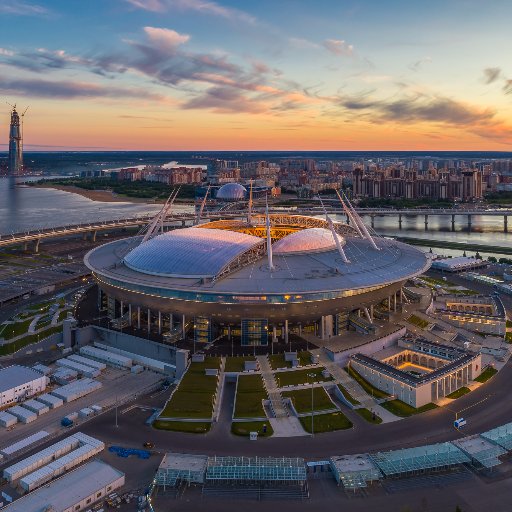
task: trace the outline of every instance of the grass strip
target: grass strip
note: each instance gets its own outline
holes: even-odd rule
[[[264,400],[268,398],[261,376],[258,373],[253,375],[240,375],[238,378],[237,392],[235,402],[234,418],[249,418],[266,417],[262,402]]]
[[[393,414],[400,417],[407,417],[425,412],[434,409],[438,407],[435,403],[429,403],[421,407],[416,408],[400,400],[396,399],[397,400],[387,401],[380,404],[380,405]]]
[[[390,396],[389,394],[377,388],[364,379],[358,372],[351,367],[345,367],[345,371],[353,378],[357,381],[362,388],[370,395],[377,398],[386,398]]]
[[[474,380],[481,383],[484,383],[495,375],[498,371],[494,368],[489,366],[476,378]]]
[[[313,428],[315,434],[348,429],[352,428],[353,424],[342,412],[334,412],[326,414],[316,415],[313,418]],[[312,433],[312,420],[311,416],[305,416],[299,418],[302,426],[307,433]]]

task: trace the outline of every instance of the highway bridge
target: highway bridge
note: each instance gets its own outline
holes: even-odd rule
[[[47,239],[66,237],[76,235],[82,235],[86,240],[89,236],[94,242],[98,232],[110,231],[129,228],[141,228],[149,223],[154,216],[153,214],[128,218],[81,224],[60,226],[44,229],[0,235],[0,248],[15,245],[23,245],[26,250],[29,243],[33,244],[34,251],[38,253],[40,241]],[[423,216],[425,225],[427,228],[429,216],[451,216],[452,227],[454,227],[456,217],[462,216],[467,218],[468,227],[471,228],[473,217],[480,216],[503,217],[504,232],[508,230],[508,216],[512,216],[512,210],[499,209],[493,210],[471,209],[412,209],[358,208],[357,212],[361,215],[370,217],[373,227],[375,217],[384,216],[397,217],[400,228],[404,217],[414,217]],[[234,210],[204,212],[201,221],[210,220],[247,217],[247,208],[241,210]],[[194,212],[188,213],[174,213],[167,217],[165,222],[166,226],[184,226],[193,224],[197,218]],[[308,208],[272,208],[270,213],[283,213],[313,215],[323,215],[323,208],[315,206]],[[343,209],[326,206],[328,212],[332,215],[346,215]],[[253,213],[263,213],[262,209],[254,208]]]

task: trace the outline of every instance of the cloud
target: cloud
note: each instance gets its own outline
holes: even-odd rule
[[[294,47],[300,49],[320,49],[321,47],[320,45],[316,43],[304,38],[290,37],[288,40],[289,44]]]
[[[126,0],[131,6],[153,12],[165,12],[172,10],[193,11],[202,14],[223,18],[230,21],[241,22],[253,25],[257,23],[257,19],[253,16],[246,12],[238,9],[224,6],[213,1],[203,0]]]
[[[39,5],[26,2],[19,0],[2,0],[0,3],[0,13],[5,14],[17,15],[24,16],[46,16],[51,12],[46,8]]]
[[[130,87],[106,87],[93,83],[87,82],[65,81],[52,81],[37,79],[27,79],[21,78],[15,79],[11,79],[0,77],[0,90],[4,93],[39,97],[43,98],[56,99],[97,98],[101,97],[116,98],[128,98],[147,99],[155,101],[163,101],[167,98],[161,95],[149,92],[145,89]]]
[[[484,81],[486,84],[490,84],[494,82],[500,78],[501,74],[501,69],[498,67],[492,67],[488,68],[485,68],[483,72],[484,74]]]
[[[495,112],[489,109],[482,110],[461,102],[446,97],[438,96],[417,95],[413,97],[405,97],[395,100],[377,100],[371,98],[371,92],[357,97],[347,97],[341,99],[341,104],[345,109],[359,111],[370,110],[379,121],[396,122],[431,122],[465,126],[475,123],[489,122],[495,117]]]
[[[14,52],[4,48],[0,48],[0,55],[5,56],[13,56],[14,54]]]
[[[424,64],[428,64],[432,62],[432,58],[428,56],[427,56],[408,65],[408,68],[416,72],[420,70],[423,66]]]
[[[191,99],[183,104],[181,108],[188,109],[208,109],[218,113],[259,113],[268,109],[260,102],[250,99],[238,91],[231,87],[212,87],[207,90],[201,95]]]
[[[503,86],[503,90],[505,94],[512,94],[512,79],[509,79],[505,80],[505,85]]]
[[[336,55],[349,56],[353,54],[354,47],[343,40],[327,39],[322,44],[327,50]]]
[[[144,30],[149,39],[157,49],[165,52],[167,51],[171,52],[175,51],[177,47],[189,41],[190,36],[186,34],[181,34],[172,29],[149,27],[151,26],[145,26]]]

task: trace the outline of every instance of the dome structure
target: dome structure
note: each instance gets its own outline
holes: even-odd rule
[[[247,251],[259,245],[264,246],[264,242],[261,238],[246,234],[227,230],[210,229],[186,228],[179,230],[173,230],[155,237],[141,244],[132,250],[124,259],[125,265],[133,270],[146,274],[160,276],[188,278],[211,278],[217,275],[234,260],[238,258]]]
[[[245,199],[247,192],[246,188],[241,185],[237,183],[228,183],[220,187],[220,188],[217,192],[216,199],[224,201],[240,201]]]
[[[315,253],[329,251],[336,248],[336,243],[330,229],[322,228],[308,228],[288,235],[273,244],[273,254],[280,255],[307,253]],[[337,235],[342,246],[346,243],[342,236]]]

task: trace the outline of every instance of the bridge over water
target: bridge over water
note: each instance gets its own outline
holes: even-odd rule
[[[0,247],[23,245],[27,249],[29,243],[33,243],[35,252],[38,251],[40,242],[45,239],[60,238],[75,235],[82,235],[86,240],[89,236],[94,242],[98,232],[109,231],[130,228],[141,228],[149,222],[155,215],[145,215],[129,218],[82,224],[58,226],[45,229],[0,235]],[[357,208],[357,212],[361,215],[369,216],[373,227],[375,217],[384,216],[397,217],[400,228],[404,217],[414,217],[423,216],[426,228],[430,216],[450,216],[453,230],[456,217],[465,216],[470,230],[474,216],[480,216],[503,217],[504,232],[508,231],[508,216],[512,216],[512,210],[452,209],[397,209],[375,208]],[[244,209],[209,212],[203,212],[202,220],[212,220],[247,217],[248,211]],[[196,219],[196,213],[175,213],[167,217],[165,222],[165,226],[185,226],[193,224]],[[271,213],[285,213],[309,215],[323,215],[323,209],[317,206],[309,208],[277,208],[271,209]],[[326,206],[328,213],[332,215],[346,215],[343,209]],[[253,213],[263,213],[262,209],[254,208]]]

